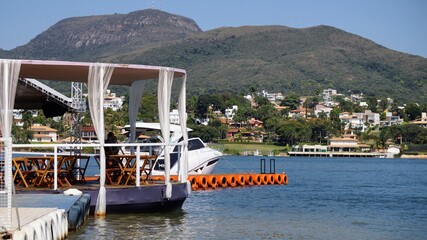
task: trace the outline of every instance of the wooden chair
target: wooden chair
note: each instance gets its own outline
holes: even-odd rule
[[[22,184],[27,188],[28,188],[30,183],[31,184],[35,182],[34,181],[36,176],[36,170],[30,163],[26,158],[13,158],[13,165],[14,169],[13,178],[18,187]]]
[[[84,156],[78,155],[76,156],[72,156],[74,157],[74,161],[70,164],[69,168],[70,166],[69,172],[73,179],[73,183],[86,183],[85,175],[88,165],[90,158],[89,156]],[[99,156],[95,156],[95,160],[97,161],[99,167]]]
[[[51,186],[54,182],[54,176],[55,172],[54,165],[54,158],[52,157],[48,159],[43,168],[37,170],[38,177],[38,181],[34,185],[39,187],[43,185],[44,184],[48,186],[46,187],[51,187]],[[66,184],[70,187],[72,186],[68,180],[69,176],[68,168],[66,167],[65,163],[67,159],[62,157],[58,157],[57,162],[57,180],[59,185],[63,187],[67,186],[64,184]]]
[[[121,179],[123,176],[123,171],[122,156],[125,156],[123,155],[108,155],[110,156],[106,156],[106,160],[107,164],[106,169],[106,179],[108,180],[108,184],[114,185],[113,184],[119,185],[118,184],[120,183]]]
[[[148,178],[151,173],[152,167],[155,165],[153,164],[150,165],[150,161],[156,160],[158,156],[154,155],[148,156],[142,155],[144,156],[140,156],[140,161],[141,159],[142,164],[140,168],[140,180],[143,184],[147,183]],[[124,167],[122,176],[127,178],[124,184],[125,185],[127,185],[130,181],[135,182],[136,180],[136,170],[137,168],[136,159],[132,159],[132,160],[128,162],[127,166]]]
[[[75,183],[78,181],[76,177],[77,173],[74,169],[76,164],[77,158],[76,156],[70,156],[72,155],[68,156],[63,156],[62,158],[63,163],[62,164],[62,168],[60,169],[58,169],[60,174],[66,177],[69,183],[70,182]]]

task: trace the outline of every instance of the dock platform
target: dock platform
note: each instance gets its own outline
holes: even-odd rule
[[[14,239],[66,239],[69,230],[74,230],[81,226],[84,222],[89,213],[90,205],[90,195],[87,194],[71,196],[62,194],[17,194],[15,203],[18,208],[12,208],[12,226],[7,230],[7,234],[2,235],[3,238],[8,236]],[[5,210],[7,209],[0,209],[0,213]]]

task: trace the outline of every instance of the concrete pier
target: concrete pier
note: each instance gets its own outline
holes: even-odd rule
[[[0,235],[4,239],[12,238],[17,239],[66,239],[69,230],[74,230],[81,226],[84,222],[89,213],[90,207],[90,195],[86,194],[75,196],[69,196],[62,194],[17,194],[15,204],[18,208],[12,208],[12,227]],[[0,215],[1,213],[7,209],[0,209]]]

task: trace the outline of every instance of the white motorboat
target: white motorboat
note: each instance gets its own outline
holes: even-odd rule
[[[209,147],[199,138],[189,138],[188,143],[188,175],[203,174],[210,174],[214,169],[218,161],[223,154],[219,151]],[[159,123],[136,122],[136,136],[139,136],[136,141],[143,143],[160,143],[164,141],[158,132],[161,128]],[[160,147],[151,147],[147,146],[141,149],[142,154],[156,155],[158,156],[154,164],[154,167],[152,171],[152,175],[164,175],[164,149]],[[180,150],[182,145],[176,145],[174,146],[170,146],[170,161],[171,169],[170,171],[171,175],[178,175],[179,167],[178,160],[182,155]],[[170,142],[172,144],[180,144],[183,140],[181,130],[181,126],[172,124],[170,124],[171,137]],[[131,152],[132,149],[123,147],[122,150],[125,154]],[[126,125],[123,130],[123,134],[128,133],[130,126]],[[191,129],[187,128],[187,131],[192,131]]]

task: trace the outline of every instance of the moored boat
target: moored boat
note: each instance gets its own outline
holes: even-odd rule
[[[221,152],[215,149],[209,147],[199,138],[188,138],[188,175],[207,174],[212,173],[217,163],[222,156]],[[139,138],[138,142],[153,143],[158,143],[163,141],[162,137],[157,132],[150,137],[147,137],[146,132],[160,131],[160,124],[158,123],[136,122],[136,136],[144,136],[143,138]],[[155,153],[158,157],[154,163],[153,169],[151,173],[154,176],[160,176],[164,175],[164,148],[146,147],[141,151],[146,154],[151,154]],[[179,145],[169,147],[171,163],[171,175],[178,175],[179,168],[178,159],[184,156],[180,152]],[[170,129],[171,135],[170,142],[176,144],[182,144],[184,140],[182,133],[182,129],[179,125],[171,124]],[[130,125],[126,125],[123,129],[124,133],[125,134],[129,132]],[[121,148],[124,153],[131,153],[131,148]],[[192,131],[192,129],[187,128],[187,131]]]

